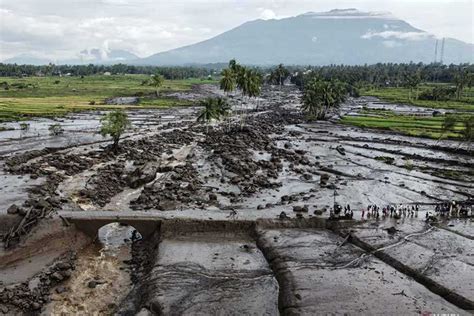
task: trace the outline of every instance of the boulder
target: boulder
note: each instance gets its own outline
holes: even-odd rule
[[[55,281],[62,281],[64,278],[62,274],[58,272],[54,272],[56,273],[51,274],[50,278]]]
[[[327,185],[327,181],[328,182],[330,177],[329,174],[321,174],[320,179],[320,185],[324,186]]]
[[[145,166],[136,168],[134,171],[127,176],[127,182],[130,187],[135,189],[141,186],[154,180],[158,169],[156,165],[154,164],[146,164]]]
[[[19,208],[16,204],[12,204],[7,210],[7,213],[10,214],[18,214],[19,212]]]
[[[336,147],[336,149],[341,155],[345,155],[345,151],[344,147],[343,147],[340,145]]]
[[[392,235],[396,233],[397,231],[397,229],[396,228],[392,226],[393,227],[390,227],[386,229],[387,231],[387,233],[392,234]]]
[[[293,206],[293,212],[303,212],[303,207],[301,206],[295,205],[297,206]]]
[[[217,195],[214,193],[210,193],[209,196],[209,200],[212,201],[217,201]]]

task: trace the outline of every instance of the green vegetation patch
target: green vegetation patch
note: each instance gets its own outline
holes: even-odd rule
[[[433,108],[452,109],[463,111],[474,112],[474,88],[467,88],[464,90],[462,98],[459,100],[447,100],[443,101],[435,100],[423,100],[414,98],[409,101],[409,88],[403,88],[387,87],[389,88],[365,89],[360,90],[361,95],[376,97],[384,101],[395,103],[407,104],[411,104],[416,106]],[[433,89],[434,85],[422,85],[418,90],[418,96],[422,93]]]
[[[0,121],[9,121],[20,120],[26,117],[37,116],[43,116],[50,117],[61,116],[73,111],[96,110],[129,109],[145,107],[155,108],[192,105],[192,102],[175,98],[163,97],[154,98],[148,96],[155,95],[157,88],[144,83],[150,79],[150,75],[120,75],[112,76],[97,75],[82,77],[48,77],[2,78],[0,85]],[[190,90],[194,85],[213,82],[209,80],[193,79],[185,80],[165,80],[159,92],[177,92]],[[137,105],[132,106],[112,105],[105,105],[103,100],[114,97],[125,97],[128,96],[141,96],[141,102]]]
[[[399,133],[411,136],[418,136],[436,139],[443,138],[460,138],[464,127],[462,123],[456,123],[453,130],[447,133],[443,133],[442,126],[444,120],[444,116],[438,117],[415,116],[407,115],[397,115],[391,114],[389,110],[384,113],[376,112],[380,115],[374,115],[375,113],[366,110],[367,115],[355,116],[344,116],[341,121],[344,124],[365,128],[371,128],[388,130]],[[455,115],[460,118],[465,118],[467,115]]]

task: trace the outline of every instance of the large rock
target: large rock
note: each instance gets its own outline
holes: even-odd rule
[[[153,164],[149,163],[142,167],[139,167],[135,169],[132,173],[128,175],[127,180],[128,185],[132,188],[137,188],[140,186],[150,182],[154,180],[156,176],[158,168],[156,164]]]
[[[18,214],[19,212],[19,208],[16,204],[12,204],[7,210],[7,213],[10,214]]]
[[[320,185],[323,186],[327,185],[327,183],[329,180],[330,176],[327,174],[321,174],[320,179]]]

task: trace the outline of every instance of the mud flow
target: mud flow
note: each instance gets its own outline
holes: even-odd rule
[[[438,313],[468,315],[474,308],[474,253],[472,208],[463,216],[453,208],[449,216],[436,216],[434,207],[447,201],[472,207],[474,188],[472,148],[449,140],[440,141],[404,136],[392,132],[357,128],[340,124],[337,116],[326,122],[310,122],[300,113],[300,91],[290,86],[280,88],[264,87],[261,97],[253,101],[236,94],[228,96],[234,114],[222,122],[207,125],[195,122],[199,107],[136,110],[127,112],[133,124],[114,153],[109,141],[98,134],[102,112],[75,113],[59,119],[66,132],[53,137],[47,132],[52,120],[39,118],[28,121],[30,129],[22,132],[15,123],[4,123],[15,130],[0,131],[0,231],[2,243],[0,261],[0,314],[85,315],[310,315],[325,314],[380,315]],[[385,109],[400,113],[431,114],[433,109],[385,103],[373,98],[362,97],[348,100],[341,109],[341,114],[357,115],[362,109]],[[180,92],[171,96],[192,101],[222,94],[215,85],[203,85],[188,92]],[[353,214],[345,219],[329,218],[334,203],[350,207]],[[399,207],[399,214],[383,214],[382,209],[388,206]],[[368,204],[380,207],[380,212],[367,214]]]

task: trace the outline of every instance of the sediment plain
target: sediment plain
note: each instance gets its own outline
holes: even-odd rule
[[[391,314],[448,313],[469,314],[473,309],[474,273],[472,269],[474,252],[472,218],[426,223],[425,213],[434,211],[434,205],[446,201],[466,201],[474,199],[472,147],[460,147],[457,141],[424,139],[340,124],[337,115],[326,122],[308,122],[300,112],[300,91],[291,87],[264,87],[261,97],[255,100],[244,99],[238,94],[229,96],[235,113],[229,119],[209,127],[196,123],[198,107],[128,110],[133,127],[124,137],[117,153],[109,151],[110,141],[97,134],[101,112],[73,113],[59,119],[65,131],[61,136],[49,136],[48,129],[51,119],[31,119],[29,131],[12,130],[0,131],[0,235],[13,237],[5,240],[0,255],[0,314],[26,313],[41,314],[96,313],[132,315],[194,315],[223,314],[240,315]],[[420,210],[414,217],[367,219],[360,216],[370,203],[383,207],[390,204],[419,205]],[[424,108],[397,106],[366,97],[350,98],[341,109],[341,115],[355,115],[364,108],[387,108],[391,110],[429,112]],[[223,95],[214,85],[201,85],[190,92],[174,93],[172,97],[195,101],[202,97]],[[116,217],[96,232],[99,239],[75,225],[75,219],[91,220],[91,228],[99,215]],[[157,229],[140,239],[140,227],[121,225],[121,216],[144,221],[153,219]],[[329,220],[329,211],[335,201],[354,210],[354,220]],[[25,221],[32,224],[12,235],[18,225]]]

